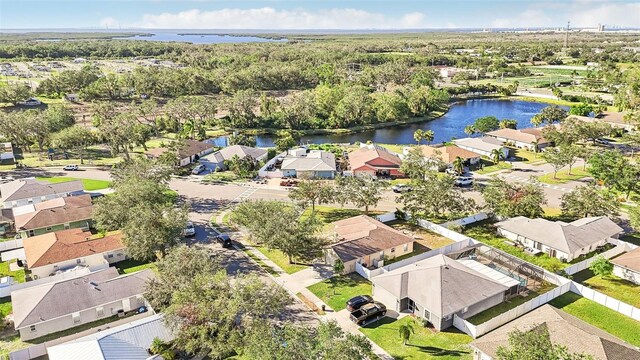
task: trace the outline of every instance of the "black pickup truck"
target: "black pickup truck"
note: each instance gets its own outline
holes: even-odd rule
[[[370,320],[377,318],[385,317],[386,311],[386,307],[383,303],[375,302],[364,305],[357,310],[353,311],[350,316],[350,319],[358,325],[362,326]]]

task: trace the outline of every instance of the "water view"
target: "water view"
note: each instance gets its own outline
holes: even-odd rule
[[[532,127],[530,119],[548,104],[515,100],[484,100],[472,100],[464,101],[453,104],[445,115],[432,121],[401,126],[385,128],[349,134],[310,135],[302,137],[302,143],[347,143],[362,142],[370,140],[377,143],[408,144],[415,144],[413,133],[418,129],[435,131],[434,143],[440,143],[467,136],[464,132],[464,128],[480,117],[487,116],[495,116],[500,119],[513,119],[518,121],[518,128]],[[266,147],[274,146],[272,135],[257,136],[257,146]],[[210,141],[218,146],[226,146],[226,137],[218,137]]]
[[[155,32],[150,35],[138,35],[120,39],[131,40],[156,41],[165,42],[187,42],[197,44],[208,44],[231,43],[265,42],[286,42],[288,39],[272,39],[254,36],[231,35],[211,34],[204,33],[200,34],[192,33],[162,32]]]

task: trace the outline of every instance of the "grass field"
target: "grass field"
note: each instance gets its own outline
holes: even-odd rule
[[[346,302],[353,297],[360,295],[372,295],[372,286],[370,282],[357,274],[348,274],[350,275],[337,276],[327,279],[319,283],[309,286],[308,289],[330,306],[333,310],[338,311],[346,308]]]
[[[146,269],[151,269],[155,271],[157,270],[155,263],[151,262],[152,263],[136,261],[131,259],[129,259],[114,264],[120,274],[127,274],[135,272]]]
[[[639,322],[597,303],[573,293],[569,292],[557,298],[550,302],[551,305],[579,318],[584,321],[636,346],[640,346],[640,322]]]
[[[472,351],[468,345],[473,339],[469,336],[454,329],[435,333],[428,329],[423,327],[410,317],[407,316],[399,320],[397,320],[386,317],[378,322],[369,325],[359,330],[370,339],[389,353],[394,359],[411,360],[431,359],[450,360],[470,360],[472,357]],[[399,331],[400,325],[411,323],[414,330],[414,334],[410,338],[407,345],[403,345],[401,338],[399,336]]]
[[[493,164],[495,163],[482,159],[484,165],[485,163],[485,166],[480,169],[473,171],[474,172],[478,174],[488,174],[502,170],[508,170],[512,168],[512,165],[506,162],[500,162],[497,164]]]
[[[15,271],[10,271],[9,264],[15,262],[15,260],[11,261],[0,262],[0,277],[8,276],[12,276],[13,277],[15,282],[24,282],[25,280],[25,273],[24,269],[20,268],[22,269]]]
[[[287,256],[282,251],[275,249],[269,249],[263,246],[261,247],[254,247],[258,250],[264,255],[285,271],[286,273],[291,274],[305,269],[309,267],[308,265],[296,264],[290,264]]]
[[[87,191],[92,191],[105,189],[111,187],[111,181],[100,180],[84,179],[75,178],[69,177],[37,177],[36,179],[53,183],[58,183],[67,182],[71,181],[78,180],[82,181],[84,189]]]
[[[538,177],[537,179],[542,183],[551,184],[563,184],[572,181],[576,181],[584,178],[590,176],[588,172],[580,167],[578,168],[574,167],[571,172],[571,174],[568,173],[568,169],[563,169],[559,170],[554,180],[554,173],[549,173]]]
[[[522,161],[528,163],[532,163],[536,164],[545,162],[546,161],[542,158],[541,153],[534,153],[534,152],[521,149],[517,149],[516,148],[515,153],[516,158],[518,158]]]
[[[603,276],[597,276],[588,269],[586,269],[574,275],[573,280],[578,282],[592,289],[619,300],[636,307],[640,308],[640,286],[634,284],[626,280],[613,275]]]

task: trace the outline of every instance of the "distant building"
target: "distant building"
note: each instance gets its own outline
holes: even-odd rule
[[[500,151],[502,153],[503,159],[507,159],[510,157],[510,153],[509,148],[504,146],[502,141],[498,140],[494,137],[484,136],[485,137],[467,138],[457,139],[453,140],[454,144],[461,148],[481,155],[487,157],[491,157],[493,151],[496,150]]]
[[[15,162],[15,158],[12,145],[9,141],[5,143],[0,143],[0,164],[6,165],[7,164],[14,164]]]
[[[57,183],[51,183],[44,181],[39,181],[34,178],[28,178],[12,181],[4,184],[0,184],[0,200],[5,208],[13,208],[18,206],[29,205],[56,198],[81,194],[85,191],[82,182],[79,180]]]
[[[449,145],[437,147],[423,145],[419,147],[422,153],[425,158],[436,158],[440,160],[448,167],[449,167],[455,162],[458,157],[462,159],[465,165],[474,165],[480,162],[481,156],[480,154],[467,150],[455,145]],[[405,148],[405,156],[410,151],[409,148]]]
[[[211,153],[214,151],[214,146],[208,143],[194,140],[185,140],[183,145],[177,150],[178,161],[177,166],[185,166],[198,161],[202,157]],[[156,159],[170,149],[163,147],[149,150],[145,153],[148,158],[152,159]]]
[[[542,133],[542,129],[536,128],[520,129],[516,130],[516,129],[505,128],[489,132],[485,135],[493,137],[501,141],[505,144],[510,144],[515,147],[532,151],[538,151],[550,145],[549,141],[544,138]]]

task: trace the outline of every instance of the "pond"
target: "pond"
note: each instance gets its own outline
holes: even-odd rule
[[[206,33],[187,33],[169,32],[157,31],[159,32],[154,32],[149,35],[138,35],[118,39],[131,40],[156,41],[165,42],[186,42],[196,44],[211,44],[234,43],[263,42],[286,42],[288,39],[272,39],[264,37],[239,35],[214,34]]]
[[[454,138],[468,137],[463,131],[466,126],[473,123],[477,118],[485,116],[495,116],[500,119],[515,119],[518,123],[518,128],[525,128],[532,127],[530,119],[548,104],[515,100],[492,100],[483,99],[462,101],[451,105],[449,111],[440,118],[425,122],[393,127],[371,130],[349,134],[308,135],[302,137],[301,143],[350,143],[372,141],[376,143],[401,144],[416,144],[413,135],[416,129],[433,130],[435,134],[434,144],[450,141]],[[257,137],[257,147],[268,147],[273,146],[274,135],[262,135]],[[209,140],[216,145],[221,146],[226,146],[226,137],[219,137]]]

